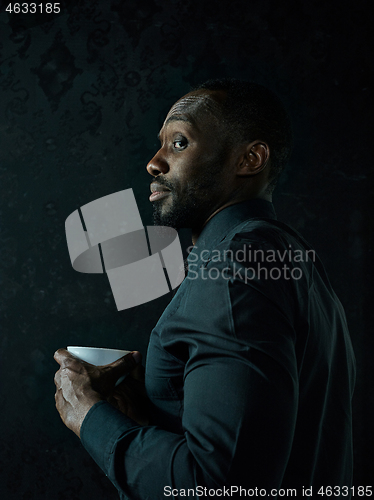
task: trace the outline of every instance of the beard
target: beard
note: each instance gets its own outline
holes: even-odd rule
[[[199,175],[199,178],[191,181],[183,188],[178,184],[163,178],[161,175],[157,177],[157,182],[170,189],[170,195],[166,198],[153,202],[153,219],[154,225],[161,226],[168,226],[176,229],[189,228],[197,228],[202,227],[204,223],[214,209],[214,203],[217,202],[217,188],[220,184],[219,174],[223,168],[223,157],[219,156],[215,161],[207,165],[202,168],[203,174]]]
[[[153,203],[153,224],[159,226],[168,226],[177,229],[192,227],[195,225],[194,220],[196,219],[195,212],[198,205],[198,201],[189,196],[189,200],[180,200],[180,196],[175,191],[171,191],[170,198],[172,196],[171,203],[167,209],[163,208],[163,204],[164,200],[160,200]]]
[[[198,224],[197,212],[200,205],[201,207],[201,201],[195,189],[187,189],[181,194],[179,190],[168,186],[170,190],[170,194],[166,200],[163,199],[153,202],[153,221],[155,225],[172,227],[176,229],[187,228],[191,228]],[[168,201],[168,207],[165,206],[165,201]]]

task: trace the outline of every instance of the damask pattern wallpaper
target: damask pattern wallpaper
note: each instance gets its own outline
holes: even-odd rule
[[[64,427],[54,405],[54,351],[69,344],[138,349],[145,355],[150,331],[171,297],[167,296],[129,310],[117,311],[106,275],[79,274],[72,269],[66,245],[64,223],[68,215],[86,203],[122,189],[133,188],[144,224],[151,224],[151,208],[148,199],[151,178],[144,168],[158,148],[157,134],[169,107],[192,86],[211,77],[232,76],[257,81],[277,92],[291,113],[296,141],[291,162],[276,191],[275,205],[279,218],[299,230],[321,255],[333,284],[345,308],[356,353],[358,373],[355,401],[355,485],[367,485],[373,478],[373,335],[373,311],[369,276],[373,269],[370,233],[372,226],[373,167],[371,159],[368,110],[370,102],[370,29],[365,2],[246,0],[221,1],[165,0],[67,0],[59,3],[60,13],[7,13],[8,0],[0,3],[0,301],[1,314],[0,381],[1,386],[0,497],[7,500],[25,499],[94,500],[117,498],[117,492],[81,446],[78,439]],[[181,233],[184,248],[190,245],[188,232]]]

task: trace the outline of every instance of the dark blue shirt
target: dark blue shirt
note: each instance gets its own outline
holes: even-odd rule
[[[251,200],[228,207],[216,214],[204,228],[188,258],[188,274],[151,333],[146,364],[146,390],[152,404],[152,425],[142,427],[104,401],[97,403],[86,416],[81,429],[82,443],[117,488],[122,498],[153,500],[165,498],[199,498],[213,494],[238,498],[256,488],[275,498],[280,488],[297,490],[293,497],[303,498],[303,489],[313,487],[313,497],[321,486],[339,487],[345,498],[349,498],[352,478],[352,419],[351,404],[355,375],[355,362],[343,309],[330,284],[320,260],[312,248],[292,229],[276,220],[272,204],[262,200]]]

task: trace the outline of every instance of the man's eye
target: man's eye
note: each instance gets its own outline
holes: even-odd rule
[[[173,145],[175,149],[180,150],[185,149],[185,148],[187,145],[187,140],[185,139],[181,139],[173,141]]]

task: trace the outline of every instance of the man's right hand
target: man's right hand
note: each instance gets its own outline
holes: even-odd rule
[[[149,405],[150,403],[145,388],[145,368],[139,363],[119,385],[115,387],[113,392],[107,401],[140,425],[144,426],[149,424]]]
[[[54,358],[60,366],[59,370],[55,373],[56,395],[55,393],[56,407],[65,425],[80,438],[80,428],[85,417],[92,406],[96,403],[101,400],[110,398],[115,388],[115,384],[119,377],[131,373],[136,372],[137,365],[141,360],[141,354],[135,351],[108,365],[100,366],[95,366],[78,359],[65,349],[58,349],[55,353]]]

